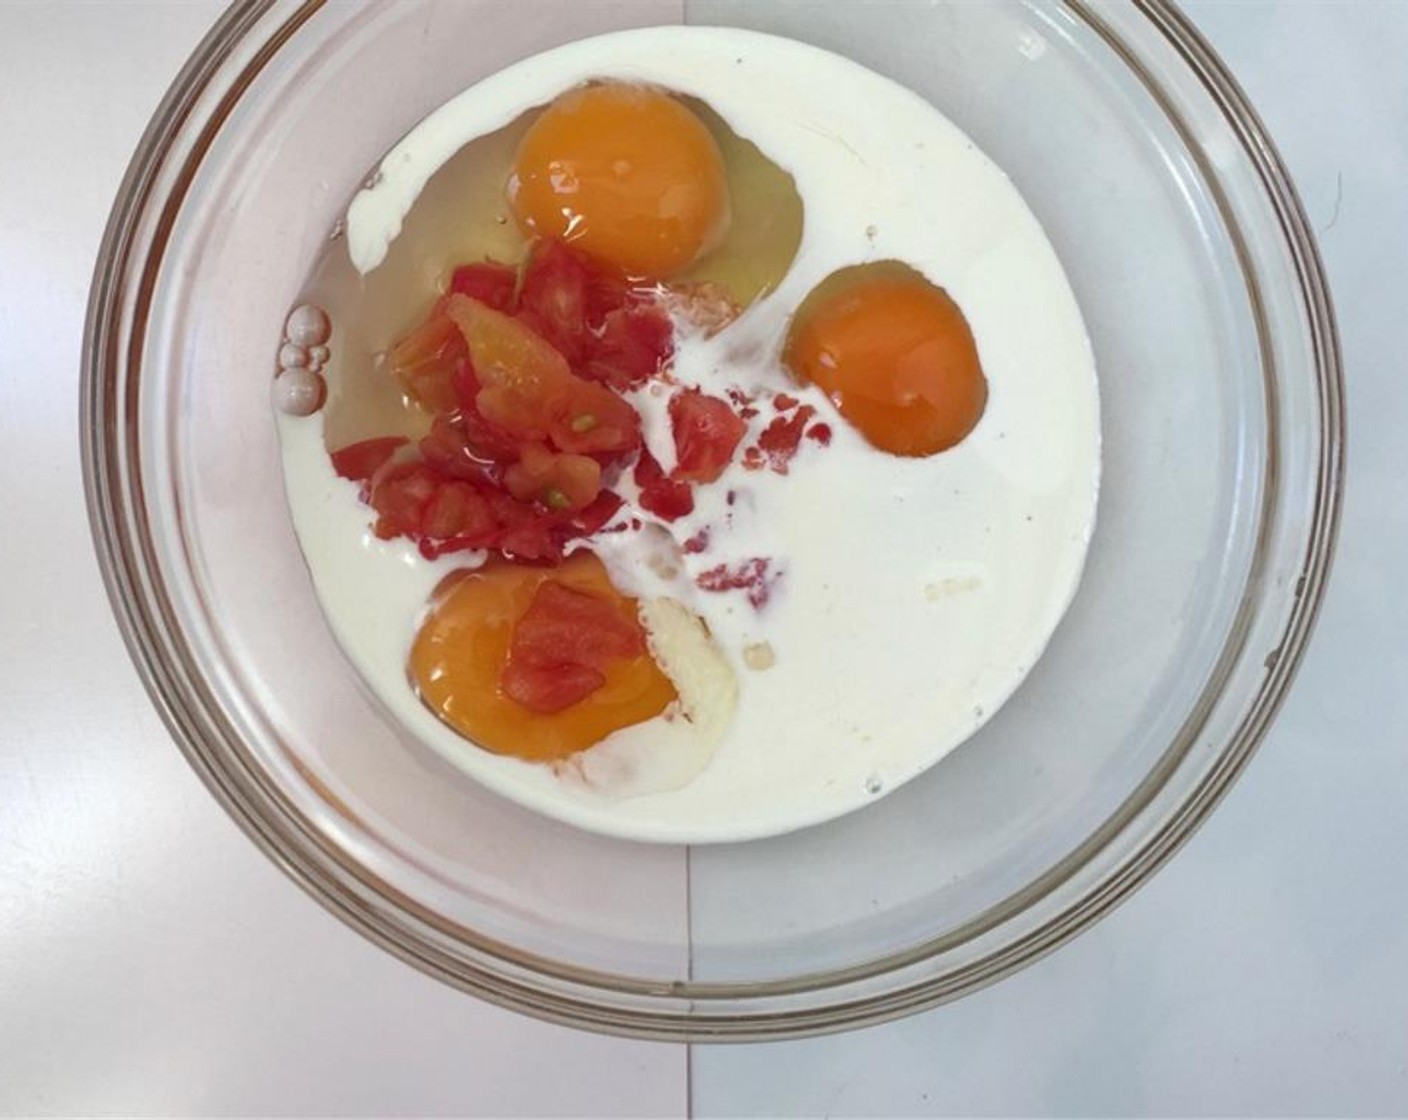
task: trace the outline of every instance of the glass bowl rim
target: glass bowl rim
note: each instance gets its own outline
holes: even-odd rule
[[[161,261],[183,200],[221,126],[262,69],[326,0],[236,0],[213,26],[171,85],[135,151],[116,198],[96,262],[83,343],[80,432],[89,520],[102,575],[121,634],[143,684],[178,746],[217,800],[272,861],[327,909],[374,942],[423,971],[489,1001],[560,1023],[611,1033],[676,1041],[740,1041],[819,1034],[884,1021],[952,1000],[1026,966],[1101,919],[1164,864],[1217,806],[1259,746],[1299,667],[1324,595],[1338,531],[1344,472],[1343,373],[1334,313],[1319,252],[1296,190],[1259,117],[1212,48],[1171,0],[1134,0],[1133,9],[1173,50],[1210,97],[1248,159],[1273,209],[1296,273],[1315,374],[1319,424],[1315,487],[1296,594],[1282,630],[1279,654],[1207,779],[1194,786],[1171,816],[1068,906],[1027,937],[999,947],[965,968],[901,987],[799,1009],[741,1011],[732,1006],[779,996],[839,992],[845,985],[897,972],[952,945],[966,927],[865,965],[776,983],[733,985],[684,981],[662,985],[564,966],[491,942],[430,913],[336,849],[248,757],[213,738],[199,715],[216,707],[187,658],[171,656],[172,618],[157,581],[154,545],[141,522],[140,448],[134,426],[116,422],[137,401],[145,326]],[[1068,857],[1037,880],[1042,898],[1103,850],[1163,785],[1146,781],[1112,817]],[[1131,68],[1177,125],[1180,118],[1157,81],[1088,0],[1063,2]],[[247,39],[280,6],[293,9],[262,43]],[[440,943],[447,940],[472,947],[477,959],[467,960]],[[1031,905],[1027,888],[993,910]],[[1270,329],[1257,308],[1259,336]]]

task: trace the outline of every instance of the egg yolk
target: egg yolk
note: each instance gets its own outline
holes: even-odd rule
[[[989,394],[973,337],[963,313],[947,293],[910,268],[890,261],[843,270],[824,281],[803,303],[792,321],[783,359],[796,378],[814,384],[827,393],[843,417],[876,447],[900,456],[925,457],[955,446],[973,430],[983,413]]]
[[[617,658],[602,667],[603,683],[586,697],[556,712],[536,712],[509,697],[502,686],[515,626],[530,609],[541,586],[547,581],[611,604],[634,625],[638,625],[636,604],[614,588],[600,560],[588,553],[576,553],[555,569],[499,563],[456,577],[438,592],[412,646],[409,671],[421,699],[448,726],[490,751],[533,761],[556,761],[591,746],[617,730],[658,716],[678,695],[646,649],[634,656]]]
[[[612,81],[583,87],[559,96],[530,127],[519,145],[508,187],[509,202],[521,228],[532,237],[568,239],[583,251],[636,277],[664,279],[685,269],[716,244],[729,224],[729,200],[723,157],[711,133],[697,115],[668,94],[646,87]]]

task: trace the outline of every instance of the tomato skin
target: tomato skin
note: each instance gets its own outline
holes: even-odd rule
[[[746,422],[737,415],[726,401],[695,390],[685,390],[676,394],[670,401],[669,410],[677,455],[677,466],[671,477],[699,483],[714,482],[726,469],[747,429]]]
[[[345,446],[330,455],[334,470],[338,476],[356,482],[366,482],[403,446],[409,442],[403,437],[393,436],[368,439]]]
[[[453,271],[449,289],[449,293],[465,295],[501,312],[512,313],[516,310],[518,277],[516,269],[511,266],[490,261],[460,266]]]

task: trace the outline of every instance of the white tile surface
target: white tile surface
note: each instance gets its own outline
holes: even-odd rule
[[[1317,231],[1334,286],[1348,372],[1350,447],[1345,520],[1334,580],[1317,633],[1294,692],[1256,761],[1210,822],[1168,868],[1105,923],[1037,966],[988,991],[915,1019],[854,1035],[779,1046],[697,1050],[693,1060],[696,1115],[1408,1115],[1408,602],[1399,590],[1408,553],[1408,369],[1403,340],[1408,281],[1408,29],[1408,3],[1199,2],[1187,8],[1241,79],[1287,159]]]
[[[679,1115],[685,1108],[684,1048],[625,1042],[555,1028],[476,1002],[406,968],[328,916],[270,864],[221,812],[169,741],[125,657],[100,586],[83,510],[77,439],[77,368],[86,292],[101,230],[128,156],[165,87],[221,5],[187,2],[0,5],[0,369],[0,466],[9,480],[0,532],[0,1114],[392,1114]]]
[[[23,4],[0,2],[0,462],[7,480],[0,568],[0,1113],[301,1114],[680,1114],[686,1105],[683,1049],[590,1038],[492,1009],[422,978],[343,928],[284,879],[219,811],[168,741],[123,654],[98,582],[82,508],[76,432],[77,353],[92,256],[125,160],[163,88],[219,6],[213,2]],[[1035,968],[957,1005],[870,1032],[781,1046],[695,1050],[692,1104],[700,1115],[1117,1114],[1406,1114],[1408,1098],[1408,602],[1395,593],[1408,551],[1407,372],[1401,342],[1408,268],[1408,3],[1201,2],[1189,6],[1249,89],[1296,175],[1335,283],[1349,371],[1351,443],[1344,535],[1326,611],[1296,690],[1258,759],[1224,806],[1174,863],[1107,922]]]

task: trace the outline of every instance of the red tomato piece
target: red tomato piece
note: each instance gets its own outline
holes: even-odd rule
[[[806,427],[816,410],[808,405],[803,405],[789,416],[781,415],[773,419],[759,436],[757,447],[758,457],[746,465],[766,465],[778,474],[788,474],[790,460],[795,456]]]
[[[476,415],[468,412],[436,416],[428,434],[420,440],[418,447],[422,457],[429,466],[446,477],[485,483],[494,486],[501,486],[502,464],[517,459],[519,444]]]
[[[558,712],[581,701],[604,685],[605,677],[600,671],[581,665],[532,666],[515,663],[511,659],[505,666],[500,678],[500,686],[507,697],[531,711],[546,715]]]
[[[620,496],[609,490],[601,490],[591,504],[576,513],[571,522],[575,536],[589,536],[601,530],[612,521],[624,503]]]
[[[613,456],[628,453],[640,445],[640,418],[630,404],[605,387],[576,377],[570,377],[562,410],[550,424],[549,433],[553,443],[562,451],[580,454],[602,454]]]
[[[346,446],[331,454],[332,466],[339,477],[358,482],[364,482],[371,478],[398,450],[408,442],[404,437],[394,436],[368,439]]]
[[[421,462],[400,463],[389,463],[376,473],[371,480],[368,502],[378,515],[373,531],[379,538],[389,539],[402,535],[417,537],[421,534],[424,511],[439,488],[441,478]]]
[[[456,385],[458,369],[467,356],[464,338],[455,323],[442,313],[441,304],[437,304],[427,320],[393,346],[387,358],[389,368],[411,398],[425,410],[434,413],[451,411],[460,403]]]
[[[715,592],[734,590],[746,590],[748,602],[756,608],[764,606],[770,597],[772,585],[779,576],[771,571],[771,561],[766,558],[754,558],[731,565],[721,564],[700,574],[694,582],[702,589]]]
[[[479,413],[487,420],[522,441],[551,439],[558,449],[576,454],[625,453],[639,445],[639,417],[629,404],[604,387],[573,375],[561,353],[522,323],[464,296],[454,295],[447,302],[447,312],[464,333],[475,378],[480,387],[473,401]]]
[[[466,481],[443,482],[426,507],[422,519],[421,531],[425,536],[439,540],[459,539],[467,547],[483,546],[490,541],[499,528],[486,500],[474,486]]]
[[[638,622],[624,613],[615,603],[546,579],[538,588],[527,611],[514,626],[507,661],[499,682],[505,694],[526,708],[543,713],[557,712],[585,698],[605,683],[604,669],[617,659],[639,657],[645,650],[644,635]]]
[[[596,460],[580,455],[554,453],[538,442],[524,445],[520,461],[508,467],[504,475],[504,482],[510,494],[521,503],[540,503],[555,512],[581,510],[590,505],[601,489],[601,466]]]
[[[478,264],[462,265],[453,271],[449,292],[467,296],[501,312],[512,313],[516,307],[517,270],[511,266],[490,261]]]
[[[548,579],[540,585],[529,608],[515,625],[510,646],[510,661],[533,665],[577,664],[597,669],[605,668],[612,660],[637,656],[645,651],[644,635],[638,622],[624,614],[615,603]]]
[[[727,467],[747,429],[746,423],[734,413],[726,401],[695,390],[686,390],[675,394],[668,406],[677,455],[677,465],[672,477],[693,482],[707,483],[715,481]]]
[[[519,317],[574,365],[584,359],[590,338],[588,323],[588,293],[591,283],[591,271],[585,260],[557,240],[538,243],[525,269],[519,304]]]
[[[612,311],[605,316],[599,334],[592,340],[588,357],[581,372],[585,376],[604,383],[619,391],[637,387],[660,372],[674,352],[674,327],[664,309],[654,302],[638,302]]]
[[[657,461],[648,451],[643,449],[634,471],[634,479],[640,490],[640,507],[670,522],[693,511],[694,505],[691,487],[685,482],[667,477]]]

